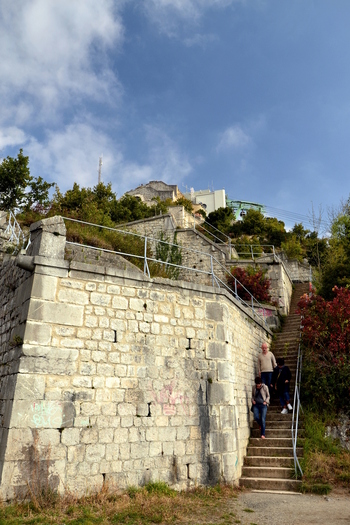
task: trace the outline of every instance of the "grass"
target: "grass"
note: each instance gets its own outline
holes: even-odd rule
[[[302,481],[302,491],[318,494],[328,494],[334,487],[349,488],[350,474],[350,452],[343,449],[337,441],[329,437],[325,437],[326,426],[334,421],[334,416],[318,415],[311,412],[305,413],[305,431],[304,454],[301,464],[304,473]]]
[[[232,508],[232,502],[237,496],[239,489],[228,486],[220,486],[201,488],[184,492],[176,492],[165,483],[148,483],[144,488],[131,487],[126,491],[122,493],[111,490],[106,486],[97,494],[84,497],[79,499],[71,494],[47,499],[41,497],[39,508],[37,499],[34,505],[32,501],[0,506],[0,525],[37,525],[41,524],[48,525],[125,525],[182,524],[227,525],[240,522]]]

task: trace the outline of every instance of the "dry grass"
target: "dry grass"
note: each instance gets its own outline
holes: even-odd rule
[[[329,455],[323,452],[316,451],[310,454],[309,458],[307,471],[305,474],[306,478],[312,479],[316,483],[327,483],[334,486],[348,486],[350,479],[350,453],[345,451],[341,454],[333,455]]]
[[[179,524],[184,525],[193,523],[207,525],[215,523],[225,524],[239,522],[232,511],[232,499],[237,497],[238,489],[227,486],[219,486],[211,488],[199,488],[192,491],[178,493],[170,489],[163,483],[148,484],[144,489],[130,489],[126,492],[121,494],[110,489],[107,485],[97,494],[80,498],[70,494],[61,497],[42,499],[39,508],[38,500],[0,507],[0,525],[37,524],[93,525],[98,524],[133,525],[170,524]]]

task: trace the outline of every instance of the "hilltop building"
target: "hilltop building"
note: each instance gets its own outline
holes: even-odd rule
[[[166,201],[164,200],[170,199],[174,202],[178,199],[182,197],[183,195],[179,190],[177,185],[169,185],[162,181],[151,181],[146,184],[142,184],[133,190],[128,191],[124,194],[137,197],[143,202],[149,205],[153,205],[156,198],[159,197],[161,201]]]

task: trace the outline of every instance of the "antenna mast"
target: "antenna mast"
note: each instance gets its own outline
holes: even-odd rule
[[[103,163],[102,158],[102,154],[99,158],[98,175],[98,184],[102,183],[101,182],[102,166]]]

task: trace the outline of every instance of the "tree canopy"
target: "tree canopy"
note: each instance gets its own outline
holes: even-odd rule
[[[34,178],[30,175],[29,162],[29,157],[23,155],[23,151],[21,148],[16,158],[7,157],[0,163],[0,209],[5,211],[12,210],[29,210],[37,206],[43,208],[50,207],[49,190],[55,184],[44,181],[42,177]]]

